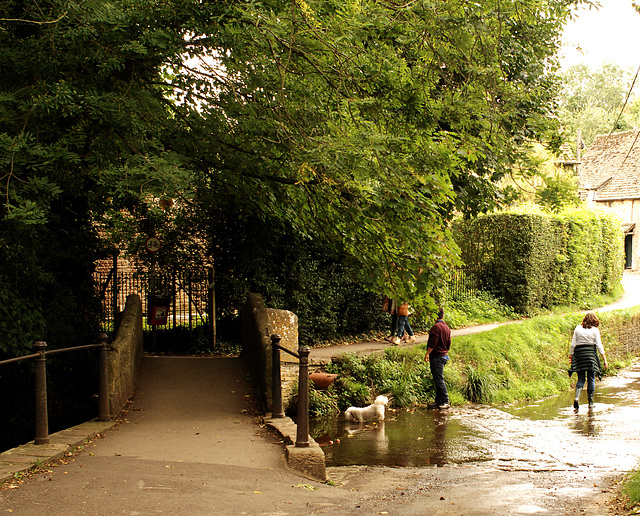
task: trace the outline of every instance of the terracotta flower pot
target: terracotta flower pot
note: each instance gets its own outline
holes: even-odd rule
[[[310,374],[309,379],[313,382],[315,387],[322,390],[327,388],[338,376],[337,374],[332,374],[326,373],[316,372]]]

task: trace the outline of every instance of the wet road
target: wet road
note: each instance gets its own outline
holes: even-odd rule
[[[584,404],[576,415],[572,407],[573,391],[538,402],[499,408],[487,406],[466,407],[445,412],[419,410],[415,411],[389,411],[386,422],[380,424],[352,425],[339,420],[321,429],[312,429],[313,436],[324,448],[329,466],[366,465],[414,467],[481,462],[494,462],[502,467],[563,468],[580,465],[607,470],[627,471],[635,466],[640,454],[640,441],[630,429],[640,428],[640,363],[597,384],[594,410],[589,410]],[[622,281],[625,293],[619,301],[598,310],[602,312],[640,305],[640,274],[626,271]],[[586,404],[586,391],[580,401]]]
[[[337,478],[358,464],[391,467],[398,477],[396,491],[358,506],[365,511],[374,507],[392,514],[462,514],[466,515],[515,514],[609,515],[629,513],[615,502],[616,485],[625,473],[638,466],[640,449],[640,361],[633,366],[596,384],[595,407],[589,411],[584,392],[578,413],[573,410],[573,392],[537,402],[506,407],[476,406],[442,412],[436,411],[391,411],[383,424],[352,425],[339,422],[316,438],[325,450],[331,476]],[[625,295],[618,303],[596,310],[602,312],[640,305],[640,275],[625,273]]]

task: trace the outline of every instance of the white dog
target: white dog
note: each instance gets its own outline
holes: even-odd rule
[[[366,407],[349,407],[345,412],[345,417],[347,421],[356,421],[361,423],[366,420],[373,418],[383,421],[385,417],[385,407],[388,403],[388,398],[381,395],[376,398],[373,404]]]

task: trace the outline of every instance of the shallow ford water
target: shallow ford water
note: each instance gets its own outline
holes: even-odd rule
[[[343,417],[312,423],[311,434],[325,451],[327,466],[378,465],[401,467],[415,467],[476,462],[496,462],[502,468],[563,469],[567,467],[583,467],[626,471],[636,466],[640,452],[640,363],[621,374],[596,383],[595,407],[589,411],[585,391],[582,396],[580,410],[576,414],[572,406],[573,392],[539,402],[505,407],[474,406],[446,411],[420,410],[388,410],[385,422],[347,423]]]

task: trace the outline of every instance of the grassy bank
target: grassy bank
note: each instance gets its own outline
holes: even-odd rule
[[[535,400],[565,392],[575,386],[576,376],[568,377],[568,351],[573,330],[583,317],[579,312],[574,314],[548,315],[506,324],[490,331],[454,338],[445,376],[452,404],[461,405],[471,402],[502,404],[527,400]],[[319,416],[345,409],[351,405],[361,406],[370,403],[379,393],[390,396],[394,407],[407,407],[429,403],[434,399],[433,383],[428,365],[424,361],[425,343],[411,348],[387,348],[383,354],[358,357],[353,354],[344,355],[342,360],[327,367],[327,371],[340,375],[326,391],[311,391],[311,413]],[[609,364],[607,376],[630,364],[640,353],[640,306],[635,308],[599,314],[601,333]],[[640,508],[640,467],[626,477],[623,492],[628,507]]]
[[[454,338],[449,363],[445,369],[445,377],[453,404],[461,405],[470,402],[503,404],[523,400],[535,400],[561,393],[572,387],[568,373],[568,351],[573,330],[582,320],[583,314],[572,314],[542,316],[501,326],[493,330]],[[433,385],[428,365],[424,362],[425,344],[410,348],[387,348],[383,354],[363,357],[347,354],[339,362],[328,365],[326,371],[340,375],[327,391],[313,393],[312,411],[318,414],[345,409],[347,406],[368,404],[377,394],[389,394],[395,407],[406,407],[431,402],[434,396]],[[631,362],[637,349],[628,343],[638,338],[625,336],[634,319],[640,312],[640,308],[600,314],[602,336],[610,364],[609,374]]]

